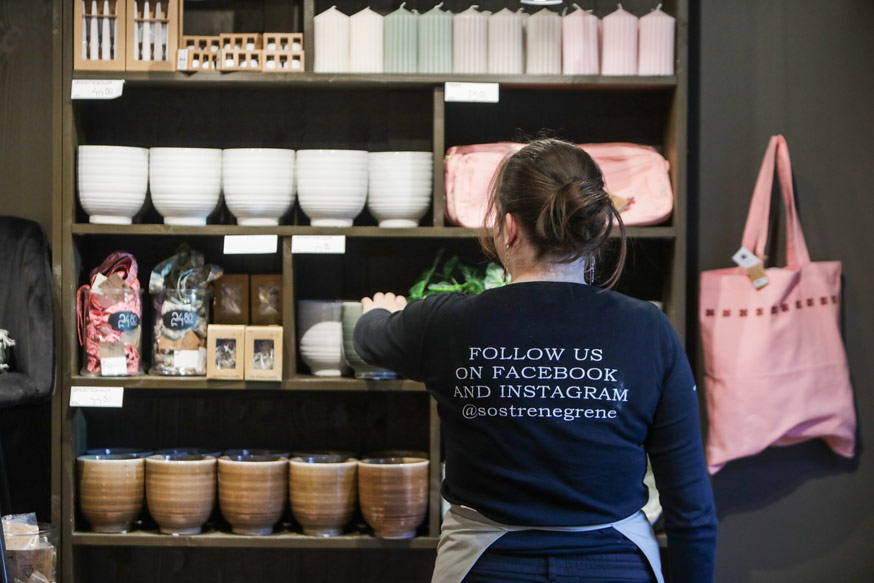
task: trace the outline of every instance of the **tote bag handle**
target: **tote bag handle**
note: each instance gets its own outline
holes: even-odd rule
[[[785,138],[781,134],[772,137],[767,148],[754,191],[743,236],[743,246],[755,252],[759,257],[763,257],[768,236],[769,216],[773,184],[775,161],[786,214],[787,258],[787,267],[797,268],[811,261],[796,210],[789,151]]]

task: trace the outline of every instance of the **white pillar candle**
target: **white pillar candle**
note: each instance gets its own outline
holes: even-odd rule
[[[638,75],[673,75],[675,60],[675,19],[661,10],[661,3],[657,8],[639,20],[639,42]]]
[[[638,18],[623,9],[620,4],[616,11],[604,17],[603,21],[602,60],[601,74],[606,75],[637,75],[638,31]]]
[[[523,52],[523,20],[521,15],[504,8],[488,17],[488,73],[493,74],[522,74],[524,69]]]
[[[399,9],[385,16],[384,23],[384,73],[416,73],[418,69],[418,13],[404,9],[405,3],[402,3]]]
[[[598,29],[599,20],[593,13],[581,9],[575,5],[577,9],[562,18],[562,73],[568,75],[598,75],[600,71],[600,63]]]
[[[349,71],[355,73],[382,73],[384,64],[383,45],[384,17],[373,11],[368,7],[349,17],[350,34],[349,41]]]
[[[314,71],[321,73],[344,73],[349,71],[349,17],[333,7],[314,17],[314,48],[315,52]]]
[[[453,69],[455,73],[472,74],[482,74],[488,71],[487,57],[488,43],[488,12],[479,12],[476,5],[454,16],[453,27]]]
[[[452,59],[453,55],[453,17],[450,12],[441,10],[442,2],[419,17],[418,59],[418,73],[452,73],[453,69]]]
[[[548,9],[544,8],[528,18],[526,25],[526,73],[532,74],[561,75],[561,17]]]

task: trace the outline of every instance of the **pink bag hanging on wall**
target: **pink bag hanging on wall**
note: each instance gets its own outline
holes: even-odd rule
[[[705,359],[705,377],[709,430],[706,451],[709,473],[716,473],[729,461],[758,453],[770,446],[789,445],[821,437],[837,455],[853,457],[856,421],[847,360],[840,330],[841,262],[811,262],[796,211],[788,147],[782,135],[771,138],[756,184],[743,236],[743,247],[763,258],[767,238],[775,159],[787,218],[787,267],[766,269],[768,284],[756,290],[746,270],[739,267],[702,272],[700,282],[700,318]]]
[[[673,195],[668,171],[669,163],[651,147],[623,143],[581,144],[603,171],[606,188],[610,193],[626,199],[629,204],[620,212],[626,226],[650,225],[662,222],[670,216],[673,206]],[[451,147],[447,152],[445,163],[445,214],[450,223],[466,227],[477,228],[483,225],[490,184],[503,159],[522,148],[525,144],[501,142],[499,143]]]

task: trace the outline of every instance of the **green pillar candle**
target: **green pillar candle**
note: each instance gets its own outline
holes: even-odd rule
[[[418,69],[420,73],[453,73],[453,16],[450,12],[441,10],[442,2],[422,15],[419,20],[419,32]]]
[[[399,9],[387,15],[384,20],[384,73],[416,73],[418,65],[418,25],[419,15],[414,11],[404,9],[405,3],[402,3]]]

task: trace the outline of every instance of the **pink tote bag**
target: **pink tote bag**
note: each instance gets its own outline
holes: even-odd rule
[[[626,226],[657,224],[667,219],[671,214],[673,207],[673,195],[669,174],[669,162],[651,147],[624,143],[580,144],[592,157],[602,170],[608,192],[628,200],[628,205],[622,210],[621,215]],[[448,151],[445,160],[445,214],[450,223],[466,227],[478,228],[483,225],[490,184],[503,159],[522,148],[525,144],[501,142],[497,143],[451,147]]]
[[[775,162],[787,218],[787,266],[765,269],[769,284],[756,290],[745,269],[738,267],[702,272],[700,280],[700,319],[705,359],[705,381],[709,429],[706,450],[709,473],[714,474],[729,461],[758,453],[770,446],[783,446],[821,437],[837,455],[853,457],[856,421],[848,365],[840,330],[841,264],[837,261],[811,262],[796,211],[788,146],[782,135],[771,138],[755,187],[743,237],[743,246],[761,258],[765,254]]]

